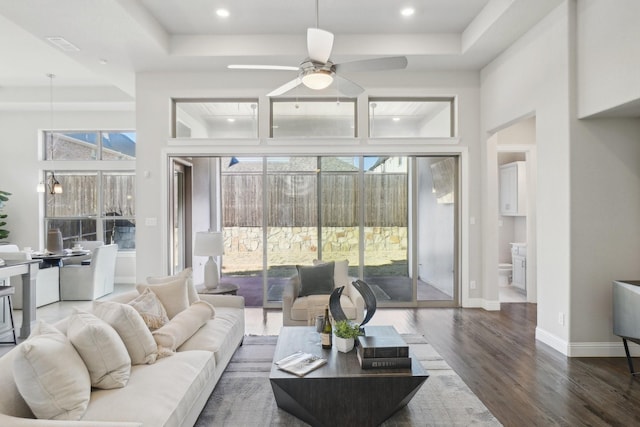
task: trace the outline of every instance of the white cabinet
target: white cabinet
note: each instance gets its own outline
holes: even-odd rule
[[[521,255],[512,255],[512,285],[523,290],[526,290],[526,257]]]
[[[526,215],[526,165],[524,161],[517,161],[500,166],[499,183],[500,214],[504,216],[522,216]]]

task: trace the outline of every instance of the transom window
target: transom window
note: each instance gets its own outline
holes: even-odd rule
[[[174,127],[173,136],[177,138],[256,138],[258,134],[258,99],[244,100],[240,99],[226,100],[191,100],[173,99],[173,121]]]
[[[413,99],[369,98],[369,136],[373,138],[403,138],[426,137],[454,137],[454,119],[453,98],[419,98]]]

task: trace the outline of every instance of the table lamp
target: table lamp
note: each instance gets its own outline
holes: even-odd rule
[[[199,256],[208,256],[209,258],[204,267],[204,284],[206,288],[211,289],[217,288],[219,283],[219,269],[213,257],[218,256],[223,254],[223,236],[221,232],[196,232],[195,241],[194,255]]]

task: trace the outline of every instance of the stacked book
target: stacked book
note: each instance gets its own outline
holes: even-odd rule
[[[409,355],[409,347],[398,333],[393,326],[365,326],[365,335],[359,336],[356,351],[359,362],[362,369],[386,369],[411,368],[411,358]]]

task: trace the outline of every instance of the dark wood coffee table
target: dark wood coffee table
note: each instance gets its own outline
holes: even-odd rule
[[[314,327],[282,327],[274,354],[274,361],[279,360],[299,350],[315,354],[327,359],[327,364],[301,377],[284,372],[273,365],[269,376],[275,399],[279,407],[314,426],[377,426],[407,404],[429,376],[418,360],[413,356],[411,369],[361,369],[354,350],[345,354],[334,349],[322,350]]]

